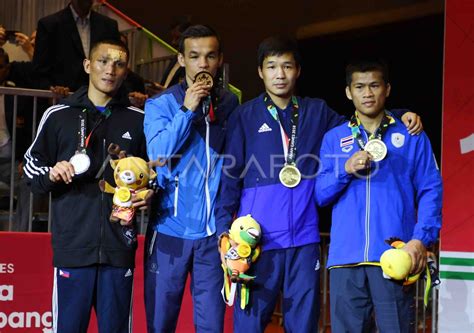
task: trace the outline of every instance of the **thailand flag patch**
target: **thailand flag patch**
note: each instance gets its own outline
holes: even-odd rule
[[[340,147],[349,146],[347,145],[352,145],[354,143],[354,139],[352,135],[345,137],[340,139]]]
[[[70,277],[70,273],[66,271],[62,270],[59,270],[59,274],[61,277],[68,278]]]

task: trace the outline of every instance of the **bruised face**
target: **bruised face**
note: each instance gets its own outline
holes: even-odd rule
[[[265,58],[261,67],[258,68],[259,76],[263,80],[266,91],[271,97],[288,98],[293,95],[297,79],[300,74],[300,67],[296,62],[292,53],[285,53],[281,55],[272,55]]]
[[[184,52],[178,54],[178,60],[180,65],[185,68],[186,78],[188,85],[192,84],[197,73],[201,71],[206,71],[210,73],[215,77],[220,66],[221,66],[223,58],[219,48],[219,43],[216,37],[210,36],[211,37],[190,38],[184,39]]]
[[[375,117],[385,110],[385,102],[390,93],[390,84],[386,83],[383,78],[383,74],[379,71],[368,71],[366,72],[354,72],[352,75],[352,81],[350,85],[346,87],[346,97],[352,101],[355,107],[358,112],[366,116],[371,118]]]
[[[100,44],[93,52],[91,55],[91,59],[84,59],[84,69],[89,75],[89,88],[96,92],[109,96],[113,96],[118,90],[126,77],[128,71],[127,66],[128,58],[125,50],[119,46],[107,44]]]

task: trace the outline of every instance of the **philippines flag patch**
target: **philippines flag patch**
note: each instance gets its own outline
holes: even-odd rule
[[[348,136],[340,139],[340,147],[342,147],[350,145],[354,143],[354,139],[352,135],[350,136]]]
[[[59,274],[61,277],[68,278],[70,277],[70,273],[66,271],[62,270],[59,270]]]

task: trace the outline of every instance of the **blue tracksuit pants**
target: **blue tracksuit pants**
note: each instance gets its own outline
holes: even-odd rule
[[[78,268],[56,267],[54,273],[53,302],[53,332],[64,333],[86,333],[89,323],[91,309],[94,308],[96,313],[99,331],[101,333],[108,333],[113,332],[122,333],[131,332],[132,318],[132,303],[133,269],[114,267],[106,265],[94,265]]]
[[[194,323],[196,332],[210,333],[223,331],[223,322],[225,310],[225,304],[220,293],[223,283],[223,275],[217,245],[217,236],[212,236],[197,240],[187,240],[155,232],[147,241],[147,252],[145,256],[145,302],[148,332],[174,332],[176,327],[186,281],[189,274],[191,275],[191,290],[194,307]]]
[[[348,268],[334,268],[330,270],[330,294],[331,316],[331,331],[336,332],[364,333],[371,331],[374,313],[377,327],[381,333],[395,332],[400,333],[410,333],[415,331],[414,285],[404,287],[401,283],[383,278],[381,267],[368,265]]]
[[[310,244],[300,247],[277,250],[262,251],[261,255],[251,268],[248,274],[257,276],[249,287],[250,292],[249,303],[245,310],[241,310],[239,298],[235,301],[234,310],[234,333],[255,333],[264,332],[265,328],[270,321],[281,291],[283,296],[282,309],[285,332],[296,333],[317,332],[319,316],[319,302],[320,258],[319,244]]]

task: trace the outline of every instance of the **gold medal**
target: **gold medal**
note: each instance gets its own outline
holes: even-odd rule
[[[382,160],[386,157],[387,153],[387,147],[383,141],[379,139],[372,139],[367,142],[364,147],[364,150],[371,154],[373,161],[378,162]]]
[[[292,188],[297,186],[300,182],[302,177],[300,172],[296,166],[292,164],[285,164],[283,168],[281,170],[279,174],[279,178],[281,183],[285,186],[289,188]]]
[[[90,160],[89,156],[84,152],[86,151],[76,151],[76,153],[70,158],[69,162],[73,165],[75,173],[76,176],[85,172],[89,169],[90,165]]]
[[[213,77],[212,76],[209,72],[205,71],[200,71],[202,72],[199,72],[195,75],[194,82],[203,82],[207,87],[208,85],[209,89],[213,87],[214,83]]]

